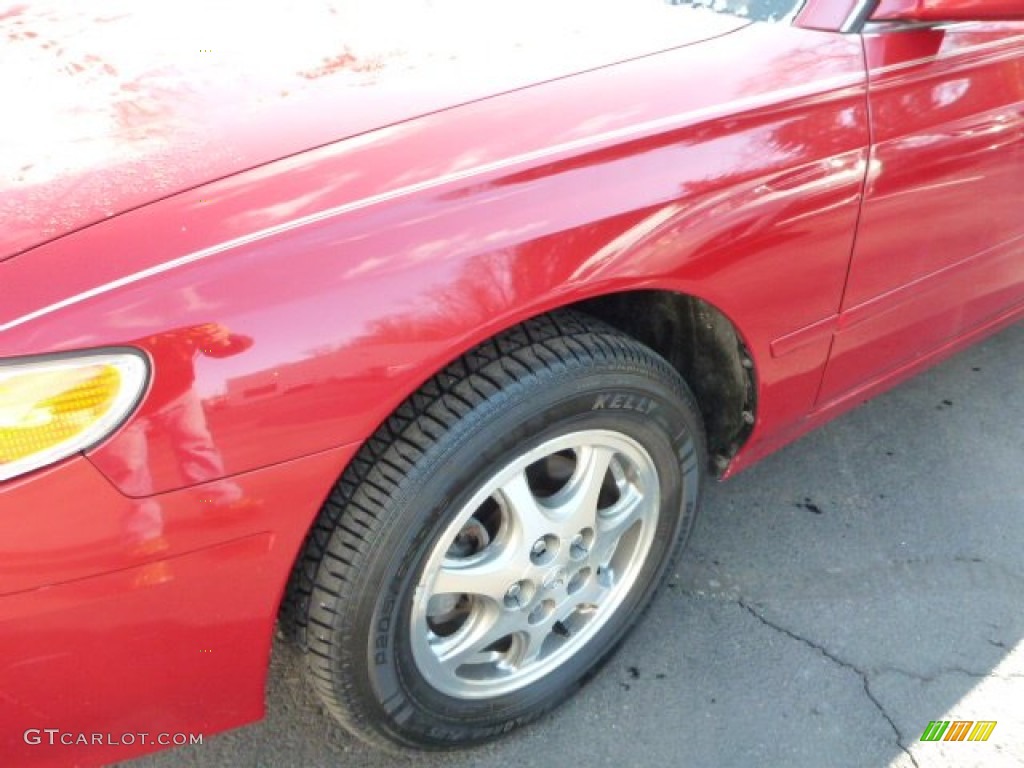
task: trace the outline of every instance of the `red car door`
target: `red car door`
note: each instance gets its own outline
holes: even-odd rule
[[[912,30],[870,25],[864,36],[873,144],[857,238],[833,348],[818,401],[823,405],[1008,312],[1024,298],[1024,22],[1007,23],[965,23]]]

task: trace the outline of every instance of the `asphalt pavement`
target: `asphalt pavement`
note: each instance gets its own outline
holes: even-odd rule
[[[1024,324],[1018,324],[817,431],[727,483],[711,488],[684,562],[612,662],[574,699],[544,720],[486,747],[459,753],[401,758],[365,747],[328,721],[303,682],[299,653],[281,642],[274,649],[265,722],[206,739],[204,744],[133,761],[126,768],[343,766],[349,768],[407,765],[419,768],[580,764],[590,767],[643,765],[728,767],[965,766],[1024,766],[1024,419],[1018,407],[1024,390]],[[924,729],[934,720],[997,721],[988,742],[921,742]]]

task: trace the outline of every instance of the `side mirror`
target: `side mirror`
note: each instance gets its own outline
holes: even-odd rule
[[[1005,21],[1024,20],[1024,0],[881,0],[869,18],[873,21],[940,22],[973,21]]]

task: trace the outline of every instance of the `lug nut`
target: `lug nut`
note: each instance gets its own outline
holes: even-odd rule
[[[521,587],[517,584],[513,584],[507,591],[504,598],[505,606],[512,608],[517,608],[521,606]]]
[[[571,545],[575,553],[577,553],[581,556],[587,554],[587,548],[585,544],[584,538],[581,534],[577,534],[574,538]]]
[[[504,596],[503,601],[506,608],[514,610],[521,608],[528,604],[532,598],[536,588],[529,581],[520,581],[509,586]]]
[[[575,560],[583,560],[589,555],[594,539],[594,531],[590,528],[585,528],[577,533],[572,540],[570,546],[570,557]]]
[[[560,546],[560,540],[555,534],[551,533],[543,536],[536,540],[532,546],[530,552],[530,558],[534,565],[545,565],[552,561],[558,553]]]

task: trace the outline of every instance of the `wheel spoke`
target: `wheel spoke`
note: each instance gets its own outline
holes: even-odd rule
[[[491,557],[478,561],[472,561],[463,565],[457,560],[446,559],[436,576],[431,589],[431,594],[462,594],[483,596],[489,598],[500,606],[509,587],[521,578],[522,567],[517,567],[515,552],[508,550],[498,550]]]
[[[541,507],[530,487],[525,470],[519,472],[499,488],[498,492],[504,500],[506,511],[513,517],[512,526],[519,531],[523,541],[530,542],[541,536],[550,528],[545,511]]]
[[[570,596],[569,602],[577,606],[587,604],[599,606],[607,594],[612,584],[607,582],[603,576],[595,571],[590,576],[586,585]]]
[[[524,668],[538,660],[543,649],[544,642],[551,633],[551,622],[545,622],[539,625],[531,627],[519,634],[525,645],[516,662],[517,667]]]
[[[501,639],[519,630],[522,621],[498,609],[488,609],[484,615],[472,621],[468,631],[458,633],[450,639],[440,640],[432,644],[435,654],[442,665],[453,671],[464,664],[494,661],[484,649]]]
[[[595,540],[590,559],[594,563],[599,566],[606,566],[611,560],[617,549],[622,536],[627,531],[643,516],[645,499],[637,494],[628,494],[615,505],[601,514],[598,521]]]
[[[615,453],[611,448],[600,446],[584,446],[578,450],[578,469],[570,486],[564,491],[566,498],[557,500],[556,512],[565,533],[570,536],[583,529],[594,527],[597,519],[597,505],[604,481]]]

